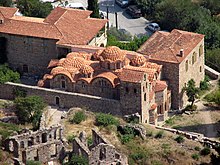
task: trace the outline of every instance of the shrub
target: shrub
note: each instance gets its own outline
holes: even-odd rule
[[[218,90],[213,92],[205,96],[205,99],[209,102],[213,102],[219,105],[220,103],[220,89]]]
[[[20,76],[21,75],[17,72],[12,71],[7,65],[0,65],[0,84],[2,84],[9,81],[12,82],[17,82],[15,83],[19,82]]]
[[[120,139],[121,139],[122,144],[124,144],[130,142],[134,137],[134,135],[132,134],[124,134],[126,135],[121,135]]]
[[[202,149],[198,146],[197,145],[194,149],[197,151],[200,151]]]
[[[208,76],[205,76],[204,80],[200,82],[200,89],[203,90],[208,90],[210,85],[209,83],[210,79]]]
[[[204,156],[209,155],[211,151],[210,148],[206,147],[204,148],[200,151],[200,154]]]
[[[90,147],[93,143],[92,137],[88,137],[87,140],[88,147],[89,145]]]
[[[183,143],[185,140],[183,136],[179,136],[175,138],[175,141],[177,141],[177,143]]]
[[[190,106],[192,105],[187,105],[184,110],[187,111],[196,111],[197,110],[197,106],[196,105]]]
[[[117,125],[115,126],[119,125],[119,122],[116,118],[109,114],[99,113],[96,115],[96,124],[99,126],[104,126],[113,125]]]
[[[68,143],[72,143],[76,136],[72,134],[70,135],[68,135],[67,138]]]
[[[162,138],[164,133],[164,131],[159,131],[155,136],[155,138]]]
[[[39,161],[27,160],[26,165],[41,165],[41,163]]]
[[[194,160],[198,160],[199,159],[199,155],[197,154],[192,154],[192,156],[191,156]]]
[[[73,123],[77,124],[81,123],[81,122],[86,120],[86,116],[84,111],[78,111],[80,112],[76,112],[73,117],[74,118],[70,119],[70,122]]]
[[[89,162],[87,158],[83,156],[73,155],[71,158],[70,162],[69,162],[64,165],[89,165]]]

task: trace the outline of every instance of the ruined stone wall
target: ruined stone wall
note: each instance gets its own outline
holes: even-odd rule
[[[58,90],[43,88],[38,87],[34,86],[30,86],[21,84],[11,83],[7,83],[5,84],[1,84],[0,87],[0,98],[5,99],[14,99],[13,91],[15,88],[22,89],[26,91],[28,96],[31,95],[37,95],[42,97],[45,101],[46,102],[51,105],[56,105],[57,98],[59,101],[59,106],[69,108],[73,107],[77,107],[86,108],[91,111],[96,112],[110,113],[114,115],[117,115],[122,116],[121,108],[120,103],[118,100],[108,99],[103,98],[89,95],[86,95],[78,93],[67,92]]]
[[[63,131],[61,127],[62,126],[55,126],[48,129],[39,130],[35,132],[29,131],[26,132],[21,134],[12,136],[5,140],[4,144],[5,146],[5,150],[13,154],[13,156],[24,163],[26,163],[26,160],[34,160],[39,161],[43,163],[45,163],[51,160],[59,160],[64,151],[63,147],[62,138]]]
[[[0,37],[5,37],[7,40],[7,52],[8,62],[11,67],[16,70],[23,71],[23,65],[27,65],[28,67],[29,74],[38,75],[42,75],[48,71],[47,66],[50,60],[54,58],[57,58],[56,41],[57,40],[54,40],[39,38],[23,36],[6,34],[0,33]]]

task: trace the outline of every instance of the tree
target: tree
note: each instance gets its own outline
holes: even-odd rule
[[[63,164],[66,165],[89,165],[89,162],[87,158],[83,156],[73,155],[71,158],[70,162]]]
[[[12,5],[12,0],[0,0],[0,6],[9,7]]]
[[[23,124],[27,122],[28,123],[32,123],[33,127],[35,130],[38,129],[41,116],[42,116],[43,110],[45,107],[46,106],[42,98],[38,96],[30,96],[28,97],[20,97],[16,98],[14,102],[15,104],[16,110],[16,114],[18,117],[19,121]]]
[[[88,0],[88,8],[86,9],[93,11],[91,15],[91,17],[95,18],[99,18],[99,11],[98,0]]]
[[[37,17],[43,18],[47,17],[53,8],[51,4],[51,3],[46,2],[42,2],[38,0],[19,0],[17,4],[17,6],[22,13],[26,16]]]
[[[15,72],[11,70],[8,66],[9,65],[4,64],[6,65],[0,65],[0,84],[10,81],[11,82],[19,82],[20,76],[18,72]]]
[[[185,92],[186,90],[186,94],[188,97],[188,101],[191,102],[191,107],[192,109],[195,100],[199,91],[199,87],[198,89],[195,85],[195,81],[192,79],[188,81],[187,85],[184,89]]]

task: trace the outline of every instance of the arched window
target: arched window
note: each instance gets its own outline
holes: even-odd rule
[[[22,69],[24,73],[28,73],[28,65],[25,64],[25,66],[24,64]]]
[[[188,70],[188,59],[185,64],[185,69],[187,73]]]
[[[130,92],[129,91],[128,87],[124,88],[126,89],[126,93]]]
[[[120,69],[121,67],[121,62],[117,62],[116,65],[116,69]]]
[[[66,88],[66,81],[65,80],[61,80],[61,88],[64,89]]]
[[[200,66],[200,72],[202,72],[202,66]]]
[[[203,45],[200,45],[199,50],[199,58],[203,53]]]
[[[137,89],[135,87],[134,89],[134,93],[136,94],[137,93]]]
[[[144,101],[146,101],[146,92],[144,95]]]
[[[107,63],[107,69],[110,69],[110,63]]]
[[[196,61],[196,53],[194,52],[192,56],[192,63],[193,65]]]

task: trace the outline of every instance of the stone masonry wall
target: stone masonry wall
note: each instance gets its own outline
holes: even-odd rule
[[[8,62],[11,67],[22,72],[22,67],[23,65],[27,65],[30,74],[39,75],[41,75],[47,72],[47,66],[50,60],[56,58],[57,58],[56,40],[47,39],[31,37],[15,35],[4,34],[0,33],[0,37],[5,37],[7,40],[7,52]]]
[[[37,95],[42,97],[45,101],[46,102],[51,105],[55,105],[56,103],[56,96],[58,100],[59,98],[60,106],[63,107],[69,108],[73,107],[77,107],[86,108],[91,111],[96,112],[110,113],[114,115],[117,115],[122,116],[122,113],[120,109],[120,102],[117,100],[107,99],[99,97],[81,94],[77,93],[67,92],[57,90],[42,88],[34,86],[30,86],[21,84],[11,83],[7,83],[5,84],[1,84],[0,87],[0,98],[5,99],[14,99],[13,91],[15,88],[22,89],[26,91],[27,91],[27,95]]]

